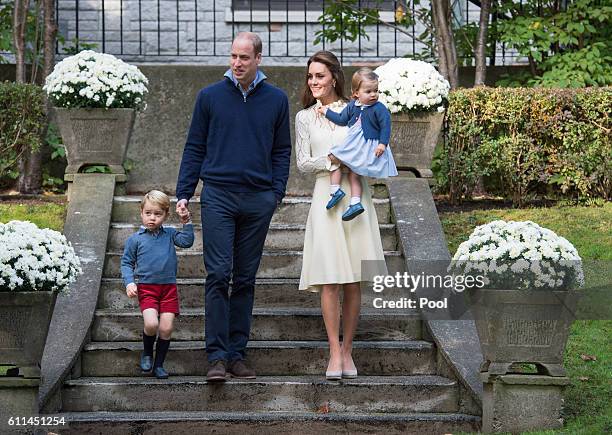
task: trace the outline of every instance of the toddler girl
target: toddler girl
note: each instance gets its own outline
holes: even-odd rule
[[[348,174],[351,190],[351,197],[349,206],[342,216],[342,220],[349,221],[365,211],[361,203],[361,183],[360,176],[365,176],[377,178],[385,178],[398,175],[396,166],[391,151],[388,146],[391,132],[391,119],[390,112],[378,99],[378,77],[370,68],[361,68],[352,76],[352,87],[353,99],[340,114],[330,110],[325,107],[319,107],[318,111],[335,124],[343,126],[348,125],[349,129],[346,138],[342,144],[331,146],[330,155],[336,158],[350,170]],[[331,172],[330,187],[331,198],[327,204],[326,209],[332,209],[345,195],[340,186],[342,173],[339,168]]]

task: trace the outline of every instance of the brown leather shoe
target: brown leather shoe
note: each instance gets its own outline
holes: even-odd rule
[[[209,364],[206,380],[210,382],[222,382],[226,381],[226,365],[225,361],[221,360],[217,360]]]
[[[251,368],[247,366],[244,360],[236,360],[231,362],[228,369],[229,372],[232,377],[240,379],[255,379],[256,375],[255,371]]]

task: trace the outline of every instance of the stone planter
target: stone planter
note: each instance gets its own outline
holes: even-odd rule
[[[76,174],[84,165],[107,165],[114,174],[125,174],[123,165],[135,118],[135,109],[70,109],[56,108],[58,126],[66,149],[66,156],[68,164],[65,174]]]
[[[508,373],[512,364],[519,363],[531,363],[536,365],[539,374],[546,374],[550,376],[567,376],[563,366],[563,354],[579,298],[577,292],[558,291],[486,290],[470,290],[468,295],[481,345],[484,361],[481,367],[481,372],[488,372],[492,375],[500,375]]]
[[[9,376],[22,376],[26,378],[40,378],[40,365],[49,326],[57,295],[57,292],[0,292],[0,365],[15,366],[19,369],[10,370]]]
[[[482,413],[482,433],[509,433],[516,434],[528,431],[558,429],[563,428],[563,392],[565,387],[570,384],[570,379],[566,377],[557,377],[527,374],[492,375],[486,372],[480,374],[483,382]]]
[[[396,114],[392,115],[392,130],[390,144],[397,167],[400,169],[416,171],[417,175],[422,178],[430,178],[434,176],[431,170],[431,164],[435,147],[443,124],[444,117],[444,113],[432,112],[433,113],[413,114]]]

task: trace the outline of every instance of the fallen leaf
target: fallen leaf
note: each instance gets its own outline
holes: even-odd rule
[[[581,354],[580,357],[582,360],[587,361],[596,361],[597,359],[598,358],[594,355]]]
[[[318,413],[326,414],[330,412],[329,402],[326,402],[325,404],[319,407],[316,411]]]
[[[590,378],[586,376],[582,376],[578,378],[581,381],[586,381],[590,380]]]

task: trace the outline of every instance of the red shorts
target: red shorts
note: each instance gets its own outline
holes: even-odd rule
[[[159,313],[169,312],[178,315],[179,313],[179,302],[177,288],[176,284],[147,284],[143,283],[137,285],[138,293],[138,298],[141,312],[149,308],[154,308]]]

